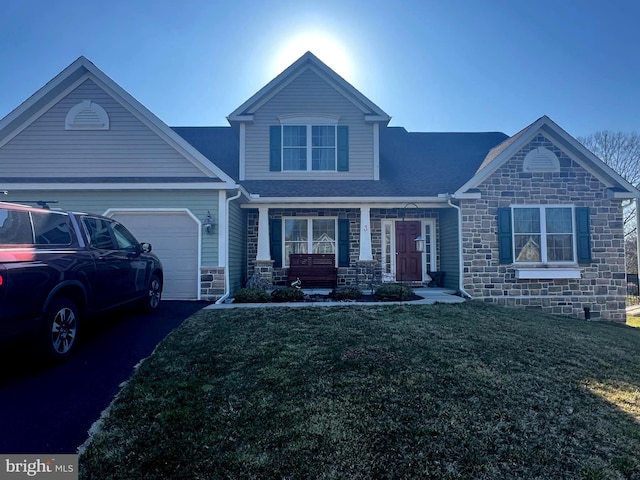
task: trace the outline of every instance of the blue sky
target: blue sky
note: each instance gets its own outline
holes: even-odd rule
[[[510,135],[546,114],[575,137],[606,130],[640,133],[640,2],[625,0],[603,1],[527,0],[317,1],[127,0],[3,0],[0,18],[0,118],[6,115],[82,54],[170,126],[227,125],[226,116],[309,49],[392,117],[391,125],[403,126],[412,131],[501,131]]]

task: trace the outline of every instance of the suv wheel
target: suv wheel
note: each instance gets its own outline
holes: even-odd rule
[[[57,298],[50,305],[45,314],[41,338],[45,352],[52,358],[57,359],[62,359],[68,357],[74,349],[77,343],[79,324],[79,318],[77,309],[74,303],[70,300],[66,298]]]
[[[149,312],[156,311],[159,307],[161,299],[162,289],[163,285],[161,279],[157,275],[153,274],[150,279],[148,285],[146,297],[142,301],[142,305],[143,309]]]

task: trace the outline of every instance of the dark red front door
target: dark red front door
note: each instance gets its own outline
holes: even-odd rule
[[[422,281],[422,253],[416,251],[416,244],[415,239],[420,236],[421,226],[420,221],[399,221],[395,223],[396,245],[396,280],[401,282],[404,281]]]

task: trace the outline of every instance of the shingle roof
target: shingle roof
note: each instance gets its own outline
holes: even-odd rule
[[[230,127],[171,127],[174,131],[233,179],[237,182],[239,177],[239,139],[235,130]]]
[[[509,137],[501,132],[475,133],[429,133],[407,132],[403,127],[385,127],[380,130],[380,180],[250,180],[239,182],[250,192],[265,197],[404,197],[409,196],[434,197],[443,193],[453,193],[474,175],[491,149]],[[238,180],[238,136],[231,127],[175,127],[174,130],[232,178]]]

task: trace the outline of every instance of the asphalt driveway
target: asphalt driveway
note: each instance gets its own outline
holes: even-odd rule
[[[84,337],[73,357],[61,364],[27,365],[34,353],[25,345],[6,347],[0,353],[0,454],[24,454],[75,453],[88,436],[88,430],[119,390],[119,386],[130,377],[136,364],[150,355],[158,343],[187,318],[205,306],[206,302],[163,301],[159,312],[152,314],[140,314],[132,310],[121,310],[99,318],[84,330]]]

